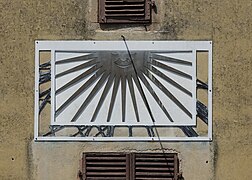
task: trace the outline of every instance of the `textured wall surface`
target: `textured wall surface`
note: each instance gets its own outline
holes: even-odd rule
[[[212,143],[165,143],[164,147],[169,151],[175,151],[179,153],[182,165],[183,174],[186,180],[208,179],[235,180],[250,180],[252,176],[251,168],[252,164],[252,88],[252,59],[252,2],[248,0],[239,1],[235,0],[195,0],[191,1],[183,0],[166,0],[157,2],[157,14],[153,14],[153,24],[147,27],[139,26],[100,26],[97,22],[97,0],[46,0],[42,1],[36,0],[0,0],[0,112],[0,179],[76,179],[79,166],[79,160],[83,151],[159,151],[159,143],[40,143],[33,143],[34,69],[34,40],[39,39],[58,40],[73,39],[118,40],[123,33],[128,39],[143,40],[213,40],[213,88],[214,92],[213,103],[214,139]]]

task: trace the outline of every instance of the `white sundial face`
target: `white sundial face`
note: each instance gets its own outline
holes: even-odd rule
[[[56,73],[55,77],[56,83],[56,89],[55,93],[56,101],[55,123],[71,124],[110,125],[152,125],[152,121],[147,109],[144,99],[145,94],[155,120],[155,125],[195,125],[196,100],[194,87],[196,84],[196,80],[194,76],[194,68],[192,54],[188,53],[183,56],[178,53],[174,53],[139,51],[134,51],[130,52],[133,61],[137,72],[137,74],[134,70],[131,60],[127,51],[100,51],[92,53],[72,53],[67,55],[63,53],[56,55]],[[142,85],[144,94],[140,91]]]
[[[35,41],[35,104],[34,137],[35,141],[145,141],[212,141],[212,41],[126,41],[123,36],[123,41]],[[153,130],[154,128],[160,130],[160,136]]]

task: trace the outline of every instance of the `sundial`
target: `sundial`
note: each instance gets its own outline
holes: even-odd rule
[[[211,64],[211,41],[128,41],[128,51],[123,41],[36,41],[36,48],[37,67],[36,75],[38,80],[40,75],[40,81],[36,83],[36,95],[35,97],[38,109],[35,112],[35,122],[40,122],[39,115],[42,110],[46,106],[46,102],[42,100],[38,101],[38,96],[48,97],[46,101],[50,100],[50,107],[51,111],[50,120],[50,130],[54,136],[45,136],[40,138],[37,130],[36,133],[40,139],[51,140],[68,140],[74,138],[80,140],[126,140],[137,140],[132,135],[128,137],[114,137],[112,133],[107,136],[103,136],[105,130],[123,127],[131,128],[138,127],[153,128],[153,126],[165,128],[167,129],[176,127],[186,135],[183,137],[163,137],[164,140],[188,140],[188,138],[202,140],[211,140],[211,112],[211,104],[204,105],[197,98],[197,87],[204,87],[208,94],[208,102],[211,102],[211,65],[208,74],[208,82],[202,82],[197,77],[197,60],[196,53],[202,51],[209,52],[208,63]],[[205,137],[200,137],[195,130],[197,126],[197,117],[201,117],[202,121],[207,124],[207,128],[208,132]],[[65,129],[71,127],[78,128],[76,137],[72,135],[57,137],[54,130]],[[46,63],[39,63],[39,53],[45,51],[49,51],[51,55],[51,59]],[[95,138],[83,135],[89,128],[94,128],[98,129],[98,136],[96,133]],[[50,87],[46,90],[42,91],[40,85],[50,81]],[[142,140],[156,140],[152,137],[142,137]],[[148,111],[148,105],[154,118],[154,123]],[[35,123],[35,128],[37,127],[39,123]],[[101,133],[102,137],[98,137]],[[133,62],[135,67],[134,71]]]

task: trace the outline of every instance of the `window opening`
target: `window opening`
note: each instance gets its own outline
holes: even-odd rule
[[[103,23],[101,24],[108,23],[150,23],[151,21],[151,0],[99,0],[99,23]]]
[[[81,171],[79,175],[83,180],[90,179],[122,179],[129,180],[142,179],[146,179],[173,180],[177,180],[179,176],[179,162],[177,153],[127,153],[103,152],[96,152],[94,153],[83,153],[83,156],[81,166]]]

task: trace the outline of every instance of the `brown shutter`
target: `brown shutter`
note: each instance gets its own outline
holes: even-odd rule
[[[87,153],[83,154],[83,162],[84,160],[83,167],[83,179],[88,180],[117,180],[128,180],[129,178],[129,171],[126,170],[126,165],[128,161],[127,159],[129,159],[127,154],[123,153]]]
[[[99,0],[99,23],[150,23],[151,21],[151,5],[150,0]]]
[[[159,179],[157,180],[176,180],[177,178],[178,172],[177,159],[177,155],[175,154],[151,153],[136,153],[135,156],[135,175],[134,179],[138,180],[142,179],[151,180]]]
[[[177,154],[173,153],[168,153],[164,154],[160,153],[83,153],[82,170],[82,179],[87,180],[99,180],[104,179],[115,180],[158,180],[177,180],[179,167],[178,166],[178,161]]]

